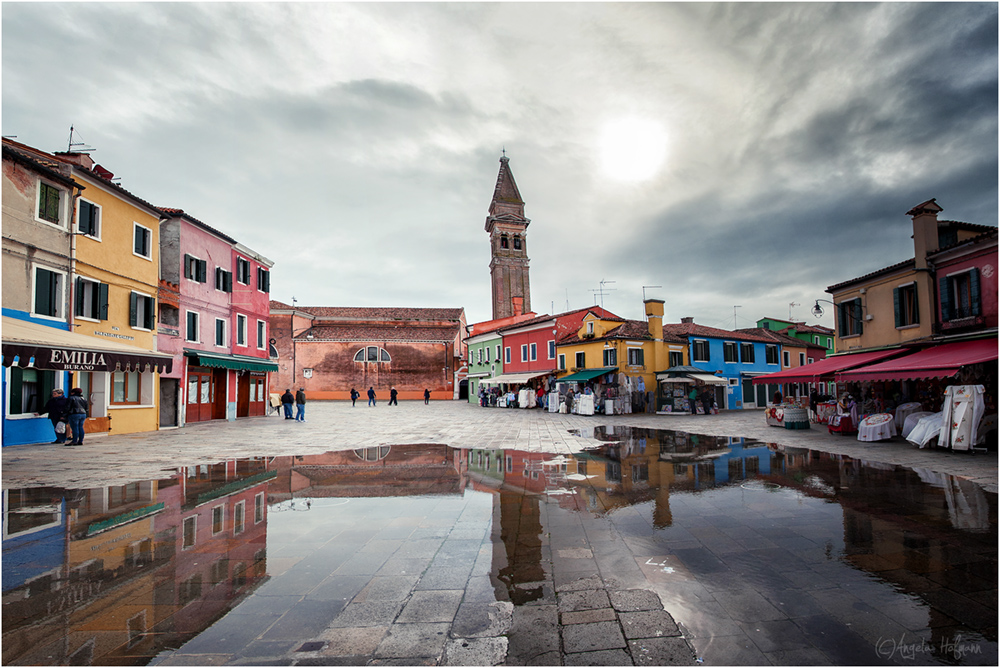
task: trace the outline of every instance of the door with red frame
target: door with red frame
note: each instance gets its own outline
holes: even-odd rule
[[[267,411],[266,380],[266,375],[250,375],[249,410],[249,415],[254,416],[265,416]]]
[[[195,422],[216,419],[224,419],[226,415],[226,369],[210,369],[191,367],[188,371],[187,398],[187,422]]]
[[[252,392],[256,389],[252,383],[252,379],[247,372],[239,372],[237,375],[237,391],[236,414],[236,418],[246,417],[250,415],[250,404]]]

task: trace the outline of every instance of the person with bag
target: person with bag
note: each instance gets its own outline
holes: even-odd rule
[[[81,388],[77,387],[72,389],[68,401],[68,406],[67,415],[70,428],[72,432],[72,441],[66,445],[78,446],[83,444],[84,434],[84,423],[87,417],[87,412],[89,407],[89,403],[83,396],[83,392]]]
[[[48,414],[48,416],[53,425],[56,440],[51,443],[55,444],[64,444],[67,437],[67,413],[69,406],[69,399],[65,397],[62,389],[53,389],[49,400],[44,407],[43,412]]]
[[[360,395],[358,391],[354,388],[352,387],[351,392],[350,390],[350,395],[352,403],[352,407],[355,406],[356,401],[357,399]]]

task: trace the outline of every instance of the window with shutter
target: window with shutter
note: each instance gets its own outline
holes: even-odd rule
[[[79,232],[87,236],[96,237],[100,237],[100,208],[96,205],[88,201],[81,199],[79,207],[79,217],[78,226]]]
[[[140,225],[134,222],[134,241],[133,250],[134,254],[147,259],[151,259],[151,239],[152,237],[150,229]]]
[[[35,268],[34,300],[34,314],[39,315],[59,318],[63,317],[62,300],[62,286],[63,274],[39,267]]]
[[[39,183],[39,197],[38,218],[52,223],[59,224],[60,220],[59,212],[60,206],[60,190],[46,183]]]

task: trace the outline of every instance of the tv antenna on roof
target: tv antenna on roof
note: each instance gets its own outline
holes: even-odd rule
[[[737,313],[736,309],[741,308],[741,305],[734,305],[734,329],[738,328],[737,319]]]
[[[74,142],[73,137],[75,130],[74,126],[71,125],[68,143],[67,153],[88,153],[95,150],[94,148],[90,147],[84,142]]]
[[[600,306],[603,310],[604,307],[603,303],[603,299],[605,292],[605,284],[615,283],[617,281],[610,281],[603,279],[599,282],[600,288],[597,290],[590,290],[595,293],[595,306],[596,304],[597,296],[599,293],[601,300]],[[608,292],[617,290],[613,288],[606,291]]]
[[[802,305],[794,302],[790,302],[792,303],[789,303],[789,320],[792,320],[792,308],[795,306]]]

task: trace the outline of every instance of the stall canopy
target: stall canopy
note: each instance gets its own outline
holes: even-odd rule
[[[541,372],[536,371],[529,372],[505,374],[482,381],[485,384],[489,384],[493,385],[500,384],[520,384],[525,383],[534,378],[552,373],[552,371],[547,371]]]
[[[996,362],[998,358],[998,342],[996,338],[990,338],[941,344],[920,350],[909,355],[846,371],[837,375],[838,382],[905,380],[928,378],[944,378],[954,376],[962,366],[979,363]]]
[[[753,384],[776,384],[800,382],[810,383],[820,381],[842,371],[877,362],[905,354],[907,349],[896,348],[874,351],[843,354],[825,358],[813,363],[753,378]]]
[[[148,368],[160,373],[170,373],[172,366],[172,356],[142,349],[112,340],[102,340],[91,336],[45,326],[4,316],[2,320],[2,351],[4,367],[14,366],[67,371],[141,371]]]
[[[190,364],[204,367],[261,372],[273,372],[278,371],[278,364],[261,358],[255,358],[247,356],[231,355],[198,351],[186,350],[183,354],[191,360]]]
[[[588,369],[582,370],[564,377],[556,379],[560,382],[585,382],[606,374],[617,372],[618,367],[604,367],[602,368]]]
[[[701,368],[689,366],[676,366],[666,370],[657,374],[657,380],[668,383],[690,383],[694,380],[705,384],[716,385],[727,385],[729,380],[706,372]]]

